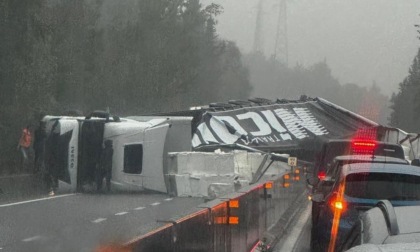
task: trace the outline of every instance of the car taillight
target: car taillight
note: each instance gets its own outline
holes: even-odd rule
[[[323,180],[325,179],[326,175],[325,171],[319,171],[318,174],[318,179],[322,181]]]

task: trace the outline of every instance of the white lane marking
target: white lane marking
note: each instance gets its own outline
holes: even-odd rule
[[[47,200],[50,200],[58,198],[66,197],[76,195],[78,194],[74,193],[72,194],[67,194],[59,195],[51,197],[51,196],[46,197],[37,199],[24,201],[12,203],[0,205],[0,208],[3,207],[13,206],[23,204],[35,202]]]
[[[115,214],[117,216],[119,216],[124,215],[128,213],[129,212],[120,212]]]
[[[163,199],[166,201],[170,201],[174,199],[172,198]]]
[[[94,223],[99,223],[108,219],[105,218],[99,218],[91,222]]]
[[[37,236],[30,237],[25,239],[22,239],[23,242],[29,242],[41,239],[41,236],[37,235]]]
[[[156,202],[149,205],[156,206],[158,205],[161,204],[160,202]]]
[[[142,210],[146,208],[144,207],[138,207],[133,210]]]
[[[28,174],[21,174],[19,175],[15,175],[5,176],[1,176],[0,179],[8,179],[18,177],[29,177],[34,175]]]
[[[311,204],[308,204],[306,208],[302,214],[296,218],[300,218],[299,219],[288,235],[286,240],[278,251],[293,251],[293,249],[300,235],[303,230],[303,228],[311,214]]]

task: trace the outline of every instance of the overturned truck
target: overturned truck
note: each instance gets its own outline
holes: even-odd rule
[[[51,141],[46,141],[45,152],[45,165],[48,170],[53,170],[59,180],[66,183],[71,191],[82,191],[85,186],[95,182],[95,172],[100,161],[100,155],[106,140],[111,140],[113,145],[112,170],[112,187],[119,189],[138,189],[147,188],[155,191],[166,192],[166,188],[164,176],[165,159],[163,159],[164,154],[173,151],[191,151],[190,137],[191,133],[191,118],[185,117],[143,117],[121,118],[101,112],[95,112],[86,117],[46,116],[42,119],[46,125],[47,138],[52,139]],[[48,163],[50,155],[54,155],[55,164]]]

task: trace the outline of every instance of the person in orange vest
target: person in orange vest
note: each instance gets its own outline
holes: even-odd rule
[[[23,169],[28,162],[29,156],[29,152],[32,140],[31,125],[27,125],[22,131],[22,134],[19,140],[18,147],[22,154],[22,167]]]

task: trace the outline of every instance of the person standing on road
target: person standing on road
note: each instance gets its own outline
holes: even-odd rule
[[[102,189],[103,180],[104,176],[106,180],[106,187],[108,192],[110,191],[111,183],[110,184],[112,172],[112,163],[113,149],[113,145],[112,140],[105,140],[105,146],[102,150],[99,162],[98,166],[97,164],[96,175],[97,189],[98,191]]]
[[[44,171],[44,155],[46,139],[47,138],[46,131],[46,127],[45,122],[41,121],[40,122],[39,127],[35,130],[34,135],[34,141],[33,146],[35,155],[34,162],[34,172],[35,174],[40,172],[40,171],[42,167]]]
[[[28,162],[29,158],[29,153],[32,140],[31,125],[27,125],[22,131],[22,134],[19,140],[19,142],[17,148],[21,151],[22,155],[21,169],[24,170]]]
[[[58,120],[52,125],[51,131],[46,139],[45,148],[45,162],[46,172],[44,175],[45,182],[47,187],[49,191],[49,196],[54,196],[58,188],[58,173],[59,166],[58,168],[59,162],[59,144],[60,132]]]

